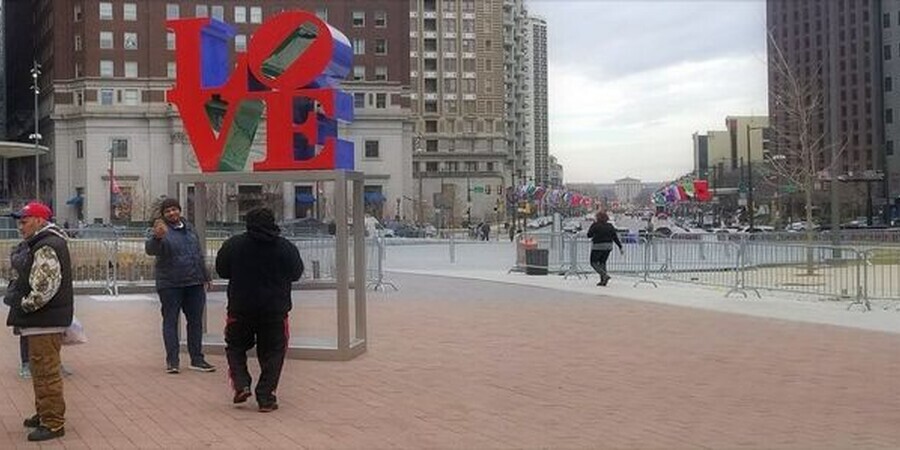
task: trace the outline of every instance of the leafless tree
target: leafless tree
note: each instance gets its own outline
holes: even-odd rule
[[[811,244],[814,236],[813,224],[813,197],[822,174],[829,174],[832,183],[838,182],[832,171],[847,145],[846,139],[828,139],[828,132],[816,126],[826,114],[825,96],[821,84],[823,66],[821,61],[810,76],[801,76],[790,63],[770,31],[768,38],[770,65],[774,70],[769,91],[773,118],[770,128],[776,144],[770,157],[771,168],[782,179],[795,187],[797,191],[803,194],[805,203],[806,241]],[[814,269],[809,257],[807,267],[808,273],[812,274]]]

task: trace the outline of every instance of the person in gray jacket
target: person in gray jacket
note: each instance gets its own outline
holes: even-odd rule
[[[213,372],[216,368],[206,361],[202,352],[202,319],[206,301],[205,290],[209,288],[211,279],[206,267],[199,240],[191,225],[181,218],[181,207],[176,199],[168,198],[162,201],[160,207],[161,218],[156,220],[145,243],[146,254],[156,257],[155,268],[156,288],[160,297],[163,322],[162,331],[166,354],[167,373],[172,374],[180,373],[178,323],[179,313],[183,310],[187,326],[187,345],[191,360],[189,369],[205,372]]]

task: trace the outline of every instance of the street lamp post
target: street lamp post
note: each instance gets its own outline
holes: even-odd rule
[[[41,66],[34,60],[31,72],[33,83],[31,87],[34,94],[34,133],[28,137],[34,141],[35,163],[35,200],[40,201],[40,153],[39,144],[42,137],[39,131],[39,121],[40,117],[39,106],[39,97],[40,93],[39,82],[40,70]]]
[[[747,160],[747,167],[748,195],[747,202],[749,229],[752,231],[754,227],[754,218],[755,212],[754,208],[753,191],[752,157],[751,152],[751,145],[750,132],[753,130],[764,130],[766,127],[752,127],[747,123],[746,128]]]

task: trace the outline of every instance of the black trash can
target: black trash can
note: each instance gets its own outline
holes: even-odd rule
[[[529,249],[525,251],[526,269],[526,275],[547,275],[548,271],[549,251],[545,249]]]

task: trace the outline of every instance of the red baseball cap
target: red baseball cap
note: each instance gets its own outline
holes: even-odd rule
[[[18,211],[12,213],[11,216],[17,219],[28,217],[37,217],[49,221],[53,214],[51,209],[46,205],[40,202],[30,202]]]

